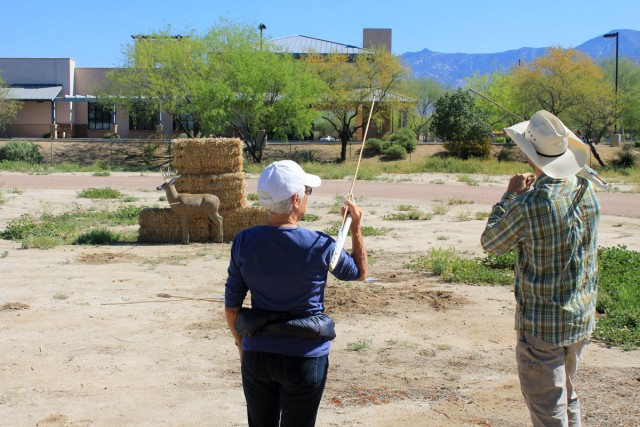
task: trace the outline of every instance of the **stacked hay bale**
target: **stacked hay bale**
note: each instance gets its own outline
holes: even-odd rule
[[[220,200],[219,214],[223,217],[223,225],[224,241],[231,241],[239,231],[253,226],[267,223],[269,219],[267,212],[261,207],[247,206],[242,156],[242,141],[235,138],[203,138],[199,139],[179,139],[172,141],[173,167],[181,176],[176,182],[175,187],[178,193],[205,194],[215,194]],[[181,243],[182,234],[179,216],[168,207],[162,208],[145,209],[141,212],[139,220],[140,227],[139,238],[140,242]],[[203,214],[189,217],[190,242],[207,242],[210,236],[210,227],[208,218]]]

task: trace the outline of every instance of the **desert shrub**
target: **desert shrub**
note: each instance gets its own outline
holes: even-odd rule
[[[635,166],[636,156],[633,147],[630,145],[626,145],[616,153],[617,158],[613,161],[614,165],[623,168],[630,168]]]
[[[408,154],[414,152],[417,145],[417,141],[415,132],[408,128],[402,128],[396,133],[392,135],[391,140],[394,144],[397,144],[403,147]]]
[[[452,155],[462,159],[477,158],[488,159],[491,152],[491,145],[488,138],[483,138],[478,140],[460,141],[448,141],[444,142],[443,147]]]
[[[390,144],[387,142],[377,138],[371,138],[366,140],[365,147],[366,149],[370,150],[376,154],[383,154],[384,151]]]
[[[78,193],[78,198],[103,199],[118,199],[124,196],[119,190],[107,187],[105,188],[88,188],[83,190]]]
[[[43,157],[39,150],[39,148],[35,143],[24,141],[11,141],[0,148],[0,161],[4,161],[25,162],[31,164],[39,164],[43,162]]]
[[[406,158],[408,153],[403,146],[394,143],[385,150],[383,154],[385,160],[400,160]]]
[[[120,235],[105,228],[97,228],[81,234],[76,238],[74,243],[78,245],[106,245],[115,242],[119,241]]]
[[[297,150],[292,154],[291,159],[300,164],[303,163],[307,163],[320,162],[320,157],[317,151],[313,150],[301,150],[299,151]]]
[[[10,221],[6,227],[6,229],[0,232],[0,236],[4,239],[13,240],[20,240],[33,233],[39,226],[31,216],[27,214],[23,214],[20,218]]]

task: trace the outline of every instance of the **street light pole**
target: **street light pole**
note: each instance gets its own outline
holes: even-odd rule
[[[263,29],[264,31],[267,27],[262,23],[260,23],[258,28],[260,31],[260,50],[262,50],[263,44]]]
[[[618,62],[619,44],[618,39],[619,41],[619,33],[614,31],[613,33],[609,33],[602,36],[605,38],[611,38],[615,37],[616,41],[615,67],[615,85],[616,107],[616,120],[614,126],[614,134],[617,134],[617,108],[618,86]]]

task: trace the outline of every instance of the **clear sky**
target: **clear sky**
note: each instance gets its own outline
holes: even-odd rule
[[[270,38],[303,35],[362,47],[362,28],[392,28],[392,53],[399,54],[427,49],[444,53],[491,53],[527,47],[575,47],[590,39],[618,29],[640,30],[640,0],[542,0],[530,1],[508,0],[391,0],[380,1],[346,0],[127,0],[6,0],[0,10],[0,57],[72,57],[79,67],[111,67],[122,63],[124,46],[131,43],[131,34],[142,34],[163,29],[170,25],[176,34],[191,29],[202,35],[221,18],[252,25],[265,24],[264,38]]]

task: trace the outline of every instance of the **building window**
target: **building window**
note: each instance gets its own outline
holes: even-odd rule
[[[93,130],[109,130],[111,125],[111,119],[113,112],[113,110],[98,103],[92,102],[88,102],[88,129]]]
[[[173,130],[183,132],[185,129],[192,132],[195,128],[195,122],[193,116],[190,114],[181,114],[173,119]]]
[[[141,104],[137,104],[132,110],[129,115],[129,130],[154,130],[156,129],[158,114],[158,110],[153,108],[151,105]]]

